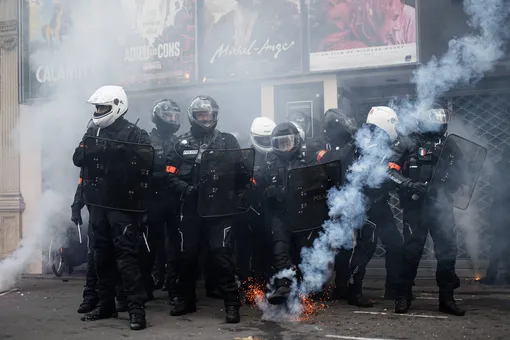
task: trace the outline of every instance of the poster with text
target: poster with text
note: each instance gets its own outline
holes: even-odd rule
[[[416,0],[309,0],[309,23],[310,71],[323,71],[397,65],[417,62],[417,33]]]
[[[195,36],[196,28],[196,0],[121,0],[121,5],[127,15],[126,21],[131,24],[119,41],[124,53],[123,64],[129,69],[131,77],[124,80],[124,84],[129,84],[133,88],[154,88],[181,82],[188,82],[195,78],[196,40]]]
[[[29,85],[29,97],[45,97],[66,88],[87,84],[86,89],[106,83],[124,85],[128,90],[141,89],[149,89],[182,82],[188,82],[195,78],[195,27],[196,9],[195,0],[92,0],[85,2],[74,0],[25,0],[25,38],[28,42],[26,47],[28,54],[27,78]]]
[[[200,66],[201,76],[207,80],[223,80],[231,78],[259,78],[298,73],[302,71],[301,22],[299,0],[204,0],[205,10],[203,17],[200,57]]]

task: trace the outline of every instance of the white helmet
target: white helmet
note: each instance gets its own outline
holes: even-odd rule
[[[96,125],[100,128],[105,128],[109,126],[113,123],[120,117],[126,113],[128,109],[128,103],[127,96],[124,90],[121,86],[107,85],[108,86],[103,86],[96,90],[94,94],[88,99],[88,103],[96,106],[96,109],[93,115],[92,119],[95,125]]]
[[[250,130],[250,138],[252,144],[256,150],[262,153],[268,153],[272,151],[271,142],[271,134],[273,130],[276,125],[274,121],[266,117],[256,117],[252,123]]]
[[[396,125],[398,122],[398,117],[394,110],[388,107],[382,106],[372,107],[367,117],[366,123],[371,124],[385,131],[389,136],[393,143],[397,138],[397,134]]]

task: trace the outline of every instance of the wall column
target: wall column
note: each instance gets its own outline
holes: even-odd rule
[[[21,215],[25,206],[20,190],[19,126],[18,81],[18,2],[14,0],[0,0],[0,259],[6,257],[17,247],[22,235],[21,230]]]

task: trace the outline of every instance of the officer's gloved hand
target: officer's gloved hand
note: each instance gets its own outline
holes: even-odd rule
[[[411,182],[408,184],[408,188],[414,191],[419,194],[425,193],[427,191],[428,183],[426,182]]]
[[[77,225],[82,225],[83,223],[81,215],[81,211],[79,209],[72,207],[72,212],[71,221]]]
[[[188,185],[184,194],[184,197],[188,197],[195,194],[197,191],[196,187],[192,185]]]
[[[284,187],[280,186],[276,186],[272,185],[274,186],[269,186],[266,190],[266,194],[268,198],[275,198],[279,201],[280,201],[284,200],[285,192]]]

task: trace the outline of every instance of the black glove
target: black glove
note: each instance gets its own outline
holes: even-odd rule
[[[188,185],[183,196],[186,197],[188,197],[195,194],[197,191],[196,187],[192,185]]]
[[[76,208],[72,207],[72,212],[71,221],[77,225],[82,225],[83,223],[81,215],[81,210],[80,210]]]
[[[407,187],[412,190],[418,194],[422,194],[426,192],[427,191],[428,183],[426,182],[410,182]]]
[[[285,191],[284,187],[280,186],[273,186],[275,185],[267,187],[266,192],[267,197],[270,198],[275,198],[279,201],[284,201]]]

